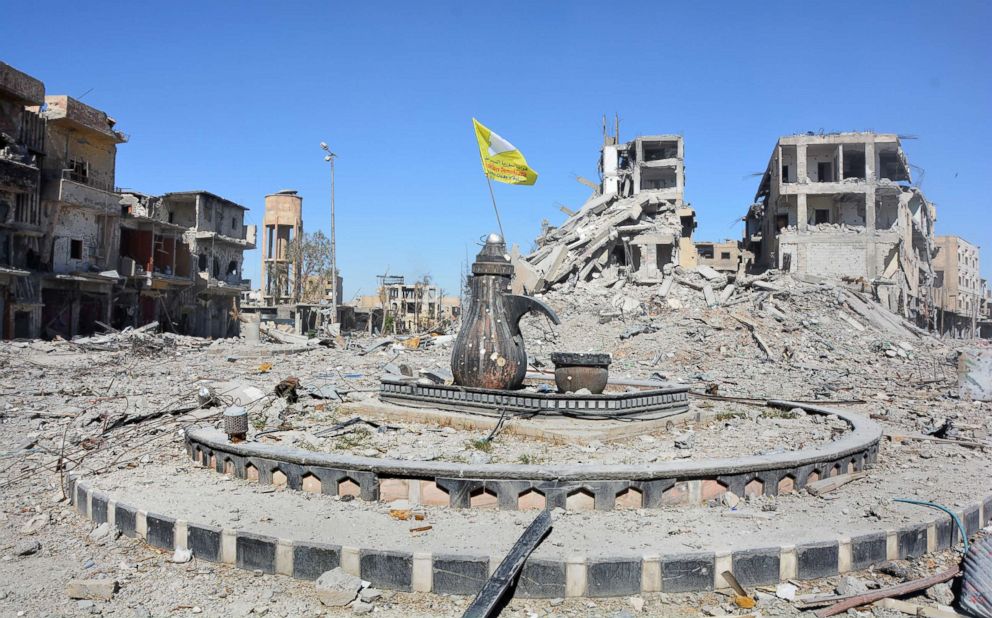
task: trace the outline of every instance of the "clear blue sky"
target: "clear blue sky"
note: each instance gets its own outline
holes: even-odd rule
[[[291,187],[303,194],[307,230],[329,228],[329,172],[318,143],[325,139],[337,153],[338,256],[348,295],[372,292],[376,273],[434,276],[449,292],[457,292],[460,265],[495,223],[471,128],[473,115],[519,147],[540,175],[536,187],[496,186],[508,239],[528,249],[543,220],[562,221],[555,201],[576,208],[589,194],[573,174],[595,178],[602,114],[620,113],[622,140],[639,134],[682,133],[686,142],[686,197],[698,209],[698,239],[739,238],[743,216],[778,135],[808,131],[871,130],[917,136],[903,144],[927,195],[938,207],[938,233],[960,235],[984,247],[982,272],[992,274],[989,174],[992,169],[992,4],[987,2],[885,3],[850,2],[658,3],[557,2],[435,3],[255,2],[15,3],[8,0],[0,24],[0,59],[43,80],[49,94],[70,94],[110,113],[132,140],[118,149],[118,184],[154,193],[202,188],[250,206],[249,223],[261,221],[264,194]],[[258,281],[258,251],[246,258],[246,273]]]

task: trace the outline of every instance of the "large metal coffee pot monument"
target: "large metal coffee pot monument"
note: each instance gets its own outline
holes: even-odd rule
[[[498,234],[490,234],[472,266],[472,276],[470,280],[470,305],[463,313],[461,328],[454,344],[451,359],[451,368],[455,383],[460,386],[513,391],[522,385],[527,370],[527,358],[523,338],[519,329],[519,322],[523,315],[531,311],[544,313],[555,325],[560,323],[554,311],[544,303],[532,297],[509,293],[514,269],[508,258],[504,241]]]

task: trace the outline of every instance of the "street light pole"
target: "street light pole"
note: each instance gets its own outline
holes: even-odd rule
[[[335,170],[334,161],[337,155],[330,151],[326,142],[321,142],[321,148],[328,153],[324,158],[330,165],[330,183],[331,192],[330,207],[330,237],[332,288],[332,297],[331,301],[332,317],[332,323],[338,322],[337,308],[338,274],[336,266],[335,214]]]

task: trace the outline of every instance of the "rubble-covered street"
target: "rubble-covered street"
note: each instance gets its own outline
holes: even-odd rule
[[[992,2],[811,4],[536,2],[494,3],[18,3],[0,16],[0,618],[271,618],[372,616],[386,618],[831,618],[992,618],[992,279],[986,179],[991,168]]]
[[[185,427],[216,423],[227,402],[247,405],[254,437],[313,449],[425,459],[591,461],[620,452],[631,461],[731,454],[748,450],[799,448],[809,439],[831,439],[832,425],[764,413],[746,402],[772,398],[837,402],[881,421],[889,438],[884,441],[879,466],[826,501],[803,494],[745,500],[731,508],[725,499],[694,509],[559,515],[565,540],[574,522],[586,527],[608,517],[608,526],[650,539],[655,526],[679,544],[711,536],[727,523],[755,528],[752,534],[775,534],[776,524],[803,527],[833,509],[857,531],[859,521],[897,526],[920,513],[891,503],[887,485],[905,485],[905,497],[962,505],[976,489],[988,493],[989,404],[959,398],[956,365],[959,348],[884,321],[851,292],[780,276],[741,286],[731,306],[709,307],[691,284],[695,273],[683,273],[688,285],[675,286],[664,299],[649,288],[589,285],[577,290],[555,289],[544,296],[563,321],[554,333],[536,317],[524,326],[538,366],[556,349],[614,349],[614,376],[632,380],[663,379],[691,385],[698,408],[718,410],[708,422],[610,444],[588,444],[563,458],[555,445],[497,436],[487,451],[472,447],[484,434],[403,424],[374,428],[357,424],[322,438],[321,433],[350,418],[337,412],[342,401],[364,401],[372,397],[385,367],[443,375],[451,337],[422,336],[418,348],[356,336],[348,337],[345,349],[195,338],[145,333],[109,334],[93,341],[4,342],[0,362],[4,374],[2,435],[5,442],[2,603],[9,612],[128,615],[200,613],[310,615],[324,611],[309,584],[195,560],[173,564],[173,556],[79,519],[64,497],[60,471],[83,471],[114,484],[115,474],[153,500],[178,501],[185,492],[211,491],[212,473],[195,470],[182,445]],[[514,600],[510,612],[584,616],[592,610],[608,615],[640,606],[689,615],[700,605],[716,611],[728,601],[719,594],[653,595],[628,599]],[[426,594],[385,592],[371,602],[382,615],[459,615],[467,600]],[[108,601],[80,601],[66,607],[65,588],[72,579],[115,579],[121,589]],[[262,511],[241,506],[232,494],[227,500],[235,527],[248,516],[260,524],[293,503],[281,499],[269,506],[272,488],[253,490]],[[437,534],[456,539],[477,516],[435,509],[427,515]],[[759,593],[759,604],[771,615],[797,613],[798,607],[769,593]],[[352,502],[341,516],[364,522],[363,510],[384,517],[390,507]],[[295,403],[274,394],[273,389],[287,377],[299,378]],[[800,593],[829,592],[838,581],[801,582]],[[855,576],[869,584],[890,583],[894,576],[875,571]],[[805,427],[790,443],[773,439],[782,426]],[[478,522],[519,528],[519,514]],[[223,405],[201,408],[201,386]],[[221,493],[246,482],[230,479],[216,487]],[[174,496],[162,475],[182,480]],[[913,560],[898,567],[908,572],[921,567]]]

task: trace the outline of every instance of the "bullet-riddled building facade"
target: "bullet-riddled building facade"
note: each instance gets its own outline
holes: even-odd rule
[[[116,147],[128,140],[108,114],[66,95],[46,96],[43,82],[0,62],[0,331],[0,338],[71,337],[95,333],[105,327],[122,328],[158,321],[168,330],[196,336],[223,337],[238,333],[237,309],[241,290],[249,287],[242,279],[243,251],[254,248],[254,227],[244,225],[245,207],[202,190],[156,197],[116,188]]]
[[[926,324],[933,318],[932,296],[935,210],[918,189],[910,185],[910,170],[898,136],[891,134],[863,133],[841,133],[820,135],[804,134],[779,138],[746,219],[744,248],[754,253],[756,266],[836,279],[861,282],[872,287],[879,301],[892,311]]]
[[[38,283],[32,276],[32,270],[41,268],[41,252],[45,242],[48,220],[41,215],[41,170],[45,155],[45,120],[36,112],[27,108],[44,104],[45,90],[42,82],[0,61],[0,338],[29,337],[40,330],[42,308]]]

